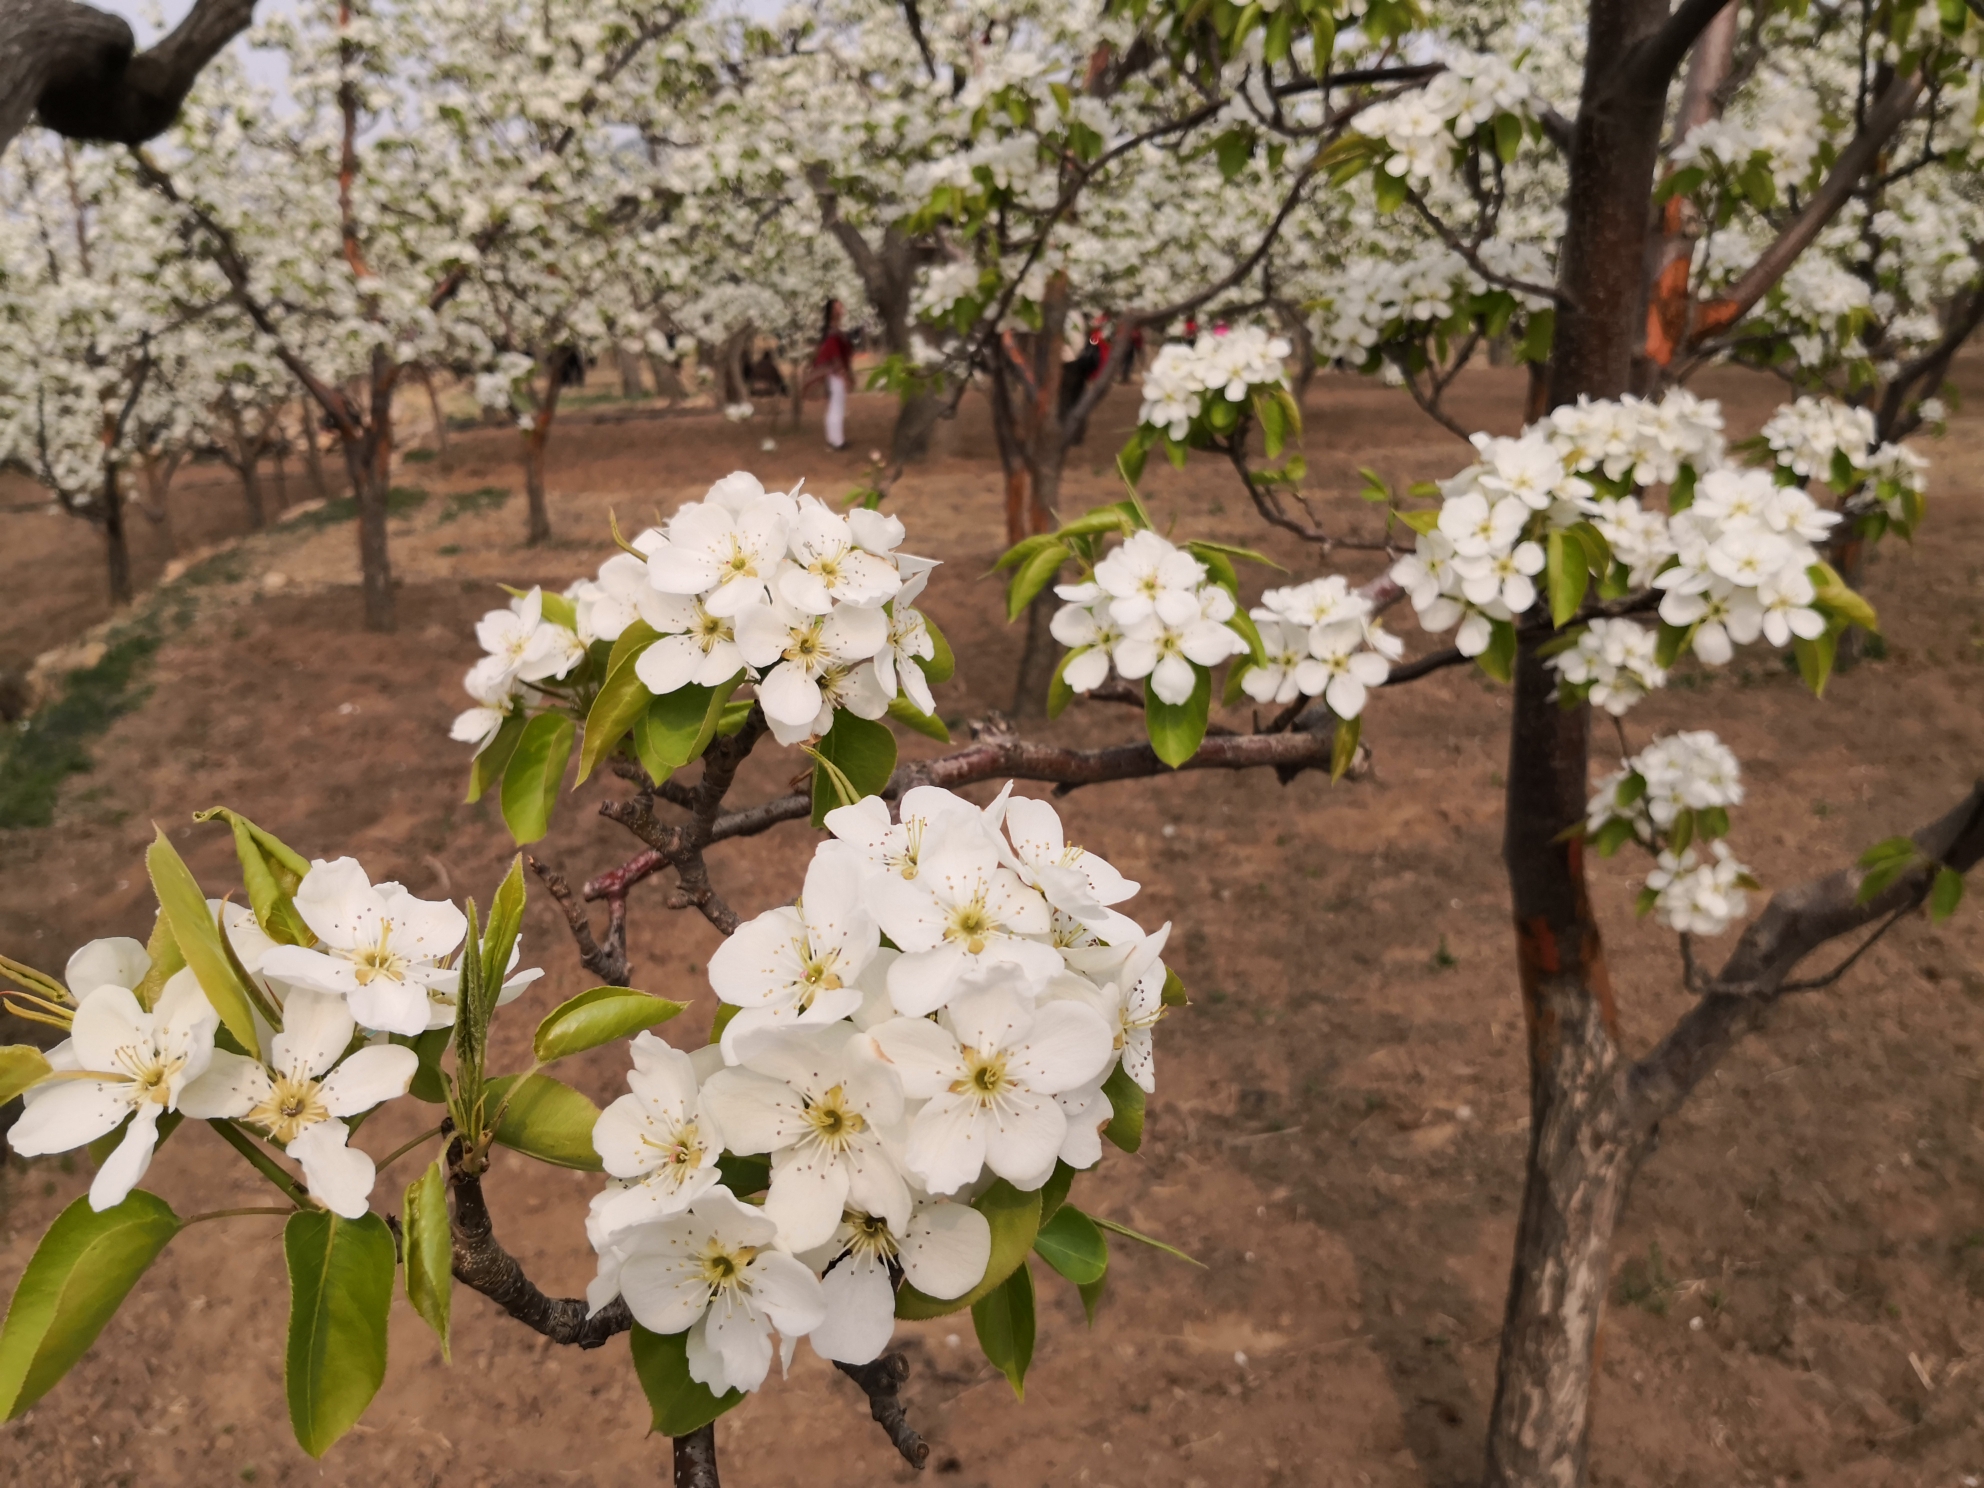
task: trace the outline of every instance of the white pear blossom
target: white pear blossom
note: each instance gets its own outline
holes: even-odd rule
[[[411,1036],[426,1031],[433,1016],[429,988],[448,988],[460,974],[439,963],[460,944],[467,929],[466,916],[451,902],[418,900],[397,883],[372,884],[357,860],[346,857],[329,862],[314,859],[295,895],[296,909],[320,941],[314,949],[280,944],[265,953],[255,970],[298,986],[345,996],[360,1026]]]
[[[650,582],[663,594],[701,597],[710,614],[731,619],[751,605],[769,602],[769,588],[786,551],[788,522],[778,503],[762,498],[739,512],[713,501],[683,507],[669,523],[665,541],[648,559]]]
[[[1109,610],[1114,621],[1128,631],[1155,616],[1165,626],[1181,626],[1199,617],[1198,591],[1206,576],[1205,566],[1188,552],[1175,546],[1153,531],[1137,531],[1096,565],[1094,583],[1110,597]]]
[[[216,1049],[207,1068],[180,1096],[180,1109],[198,1119],[236,1118],[258,1127],[300,1164],[310,1193],[335,1213],[351,1220],[367,1213],[376,1172],[371,1156],[348,1145],[349,1129],[344,1120],[405,1094],[419,1064],[411,1048],[388,1044],[351,1047],[356,1025],[346,998],[297,987],[283,1003],[283,1029],[270,1041],[268,1062]]]
[[[617,1181],[592,1199],[587,1231],[595,1247],[635,1226],[680,1211],[704,1196],[721,1182],[717,1163],[724,1144],[723,1134],[701,1091],[695,1059],[645,1030],[630,1041],[632,1068],[627,1076],[628,1092],[604,1108],[594,1126],[592,1140],[607,1173]]]
[[[911,1197],[888,1146],[903,1115],[903,1090],[892,1072],[854,1047],[861,1037],[845,1024],[761,1030],[737,1043],[738,1065],[714,1072],[704,1086],[704,1096],[732,1152],[771,1155],[772,1177],[763,1212],[776,1223],[781,1244],[791,1250],[806,1250],[827,1240],[849,1204],[900,1226],[908,1222]]]
[[[832,1024],[849,1016],[862,1002],[855,981],[879,947],[880,929],[863,903],[861,862],[852,850],[835,843],[835,851],[821,850],[809,866],[801,899],[797,905],[776,907],[739,926],[709,959],[709,981],[720,999],[741,1009],[723,1030],[725,1055],[734,1055],[740,1039],[762,1028]]]
[[[850,1208],[829,1240],[803,1257],[820,1274],[826,1317],[807,1337],[821,1358],[852,1364],[870,1363],[884,1352],[894,1332],[896,1289],[892,1267],[923,1294],[943,1301],[962,1296],[981,1280],[990,1261],[991,1231],[985,1217],[966,1205],[942,1199],[917,1201],[905,1226],[898,1232],[885,1218]]]
[[[811,496],[800,498],[798,515],[790,535],[790,557],[778,570],[776,589],[779,597],[801,613],[820,615],[828,614],[837,603],[876,609],[895,596],[903,583],[893,563],[858,546],[850,522]]]
[[[80,992],[69,1039],[49,1054],[57,1074],[29,1091],[25,1109],[8,1134],[9,1144],[24,1157],[65,1151],[87,1145],[129,1119],[128,1131],[96,1173],[89,1192],[90,1208],[99,1212],[121,1203],[147,1171],[157,1142],[159,1117],[178,1108],[187,1086],[208,1068],[219,1018],[190,970],[183,969],[167,979],[152,1010],[143,1008],[131,989],[111,982]],[[126,947],[106,948],[101,941],[86,948],[83,969],[123,974],[133,964]]]
[[[793,742],[826,730],[832,720],[821,682],[832,669],[849,667],[874,656],[888,641],[889,619],[883,611],[843,605],[826,614],[806,614],[787,606],[763,604],[744,608],[737,618],[737,642],[744,659],[762,673],[757,685],[760,702],[775,732],[789,734],[780,742]],[[880,712],[887,711],[884,697]]]
[[[975,1181],[986,1168],[1023,1190],[1039,1188],[1051,1174],[1067,1133],[1067,1117],[1054,1097],[1095,1079],[1109,1063],[1114,1048],[1111,1030],[1093,1009],[1071,1001],[1047,1001],[1035,1009],[1026,994],[1007,983],[959,992],[938,1022],[907,1016],[879,1025],[866,1036],[901,1079],[904,1093],[926,1101],[911,1120],[904,1162],[910,1173],[933,1194],[950,1194]]]
[[[627,1230],[600,1255],[600,1276],[587,1292],[594,1311],[619,1294],[641,1326],[660,1334],[685,1333],[689,1375],[716,1394],[760,1388],[770,1368],[774,1329],[785,1339],[785,1351],[825,1320],[826,1306],[819,1281],[803,1263],[775,1245],[779,1229],[772,1219],[720,1189],[711,1190],[682,1212]]]

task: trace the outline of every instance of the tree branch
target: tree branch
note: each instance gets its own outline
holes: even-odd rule
[[[902,1352],[891,1352],[868,1364],[858,1365],[836,1362],[836,1368],[856,1383],[868,1397],[873,1418],[880,1425],[904,1460],[914,1469],[923,1470],[930,1451],[928,1444],[909,1423],[898,1393],[910,1374],[909,1362]]]
[[[494,1239],[492,1219],[481,1189],[480,1178],[457,1170],[450,1175],[455,1199],[452,1229],[453,1245],[452,1270],[456,1279],[491,1300],[516,1320],[554,1342],[586,1349],[596,1348],[632,1326],[632,1317],[623,1299],[617,1299],[588,1319],[588,1305],[583,1298],[552,1298],[545,1295],[525,1275],[519,1263]]]
[[[1984,784],[1982,780],[1959,805],[1913,834],[1922,860],[1866,903],[1857,898],[1866,871],[1855,865],[1777,893],[1748,928],[1704,995],[1656,1047],[1634,1066],[1628,1080],[1628,1098],[1636,1123],[1645,1135],[1682,1103],[1695,1086],[1743,1036],[1756,1029],[1783,994],[1827,984],[1859,958],[1858,950],[1829,976],[1805,983],[1790,983],[1790,974],[1806,957],[1826,943],[1888,916],[1890,922],[1924,902],[1940,867],[1966,872],[1984,858]]]
[[[152,48],[138,54],[131,28],[122,18],[71,0],[10,0],[0,8],[0,151],[34,115],[54,132],[74,139],[133,144],[155,137],[171,124],[199,72],[253,19],[254,0],[198,0],[178,26]]]
[[[1683,0],[1660,28],[1629,51],[1620,70],[1622,79],[1645,89],[1664,92],[1701,34],[1733,0]]]
[[[545,886],[565,917],[576,944],[581,963],[605,985],[628,986],[629,962],[626,946],[626,907],[624,893],[600,895],[607,900],[609,920],[604,943],[596,939],[586,910],[573,894],[563,874],[531,854],[525,854],[526,864]]]
[[[1875,163],[1881,151],[1912,114],[1925,85],[1920,71],[1905,78],[1896,78],[1871,111],[1864,126],[1838,155],[1831,172],[1799,213],[1725,294],[1699,307],[1689,341],[1691,348],[1739,321],[1777,283],[1851,197],[1859,181]]]

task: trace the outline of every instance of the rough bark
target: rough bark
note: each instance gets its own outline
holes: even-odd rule
[[[545,475],[548,458],[548,444],[562,390],[562,359],[555,351],[546,360],[546,387],[533,414],[532,428],[524,433],[524,466],[528,519],[527,544],[533,546],[548,542],[552,536]]]
[[[153,47],[139,54],[131,28],[122,18],[70,0],[9,0],[0,7],[0,151],[36,114],[44,125],[69,138],[136,144],[156,136],[172,122],[200,70],[253,19],[254,0],[198,0],[178,27]]]
[[[1602,942],[1585,885],[1581,842],[1559,840],[1564,829],[1582,820],[1587,793],[1589,709],[1561,709],[1549,698],[1552,678],[1532,638],[1517,660],[1503,854],[1510,881],[1530,1056],[1531,1139],[1487,1445],[1486,1488],[1577,1488],[1585,1479],[1593,1357],[1609,1268],[1609,1245],[1635,1160],[1623,1107],[1623,1068]],[[1572,145],[1558,312],[1547,389],[1548,405],[1629,393],[1645,327],[1652,191],[1669,81],[1693,40],[1723,5],[1689,0],[1670,16],[1666,0],[1592,0],[1586,70]]]
[[[713,1423],[704,1426],[687,1436],[673,1439],[674,1488],[720,1488]]]
[[[108,584],[113,605],[121,608],[132,603],[134,592],[119,476],[119,466],[115,460],[105,460],[102,498]]]
[[[322,452],[312,399],[307,392],[299,401],[302,448],[307,472],[315,495],[321,499],[328,494],[328,486],[323,467]]]

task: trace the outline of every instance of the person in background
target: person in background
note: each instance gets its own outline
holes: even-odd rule
[[[830,299],[824,307],[821,337],[802,389],[824,380],[827,392],[825,435],[828,448],[837,451],[846,448],[845,415],[851,368],[852,344],[842,327],[843,307],[839,299]]]

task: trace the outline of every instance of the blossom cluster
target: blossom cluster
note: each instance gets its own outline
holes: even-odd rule
[[[1844,510],[1852,515],[1877,510],[1890,520],[1911,528],[1926,490],[1927,460],[1904,445],[1877,442],[1877,425],[1872,411],[1829,399],[1806,396],[1778,410],[1759,433],[1759,439],[1772,455],[1782,480],[1820,480],[1845,493]],[[1942,412],[1933,400],[1925,400],[1924,420]]]
[[[1070,650],[1062,678],[1075,693],[1086,693],[1103,684],[1112,670],[1129,681],[1148,679],[1151,691],[1166,704],[1181,705],[1191,697],[1197,682],[1195,667],[1212,667],[1248,649],[1248,643],[1232,624],[1238,608],[1232,592],[1212,579],[1205,563],[1153,531],[1139,530],[1100,560],[1089,579],[1055,587],[1064,604],[1051,621],[1051,635]]]
[[[1529,79],[1497,54],[1456,51],[1445,58],[1445,68],[1423,88],[1406,91],[1366,109],[1358,119],[1359,133],[1383,141],[1391,153],[1381,169],[1419,184],[1443,180],[1452,173],[1456,142],[1471,140],[1478,129],[1503,114],[1523,118],[1535,108],[1535,94]]]
[[[1739,761],[1712,731],[1686,731],[1656,739],[1599,782],[1587,806],[1585,833],[1608,852],[1630,837],[1657,854],[1642,897],[1642,907],[1675,931],[1711,936],[1720,934],[1747,913],[1746,889],[1757,886],[1748,869],[1734,858],[1724,840],[1728,810],[1744,799]]]
[[[1139,423],[1161,429],[1174,441],[1183,441],[1204,409],[1208,394],[1220,394],[1229,404],[1242,404],[1259,388],[1286,386],[1286,361],[1291,351],[1290,342],[1253,325],[1202,332],[1192,343],[1169,342],[1158,351],[1143,379]]]
[[[1548,664],[1558,673],[1560,692],[1585,700],[1618,718],[1647,694],[1665,685],[1666,671],[1659,663],[1657,635],[1632,620],[1596,618],[1578,632],[1573,645],[1551,657]]]
[[[787,746],[827,732],[837,708],[867,719],[882,718],[894,698],[904,695],[923,714],[935,708],[921,662],[937,654],[926,620],[913,606],[936,562],[896,551],[906,532],[899,518],[861,508],[842,515],[808,494],[767,491],[753,475],[738,471],[713,484],[703,501],[686,503],[661,527],[644,530],[562,598],[561,621],[536,589],[484,617],[476,633],[488,655],[469,672],[466,685],[478,706],[457,717],[452,736],[483,747],[520,702],[543,702],[546,682],[565,678],[595,642],[614,642],[638,619],[660,635],[635,660],[636,677],[656,697],[693,685],[716,688],[740,677],[752,683],[775,738]]]
[[[375,1177],[373,1159],[349,1145],[347,1120],[406,1093],[419,1061],[413,1049],[385,1041],[386,1034],[414,1035],[454,1024],[460,971],[453,964],[468,924],[453,902],[419,900],[397,883],[373,884],[354,858],[312,862],[294,896],[294,908],[315,939],[311,946],[277,943],[242,906],[210,901],[237,959],[282,1021],[279,1030],[255,1013],[261,1057],[215,1047],[220,1018],[192,969],[182,967],[165,979],[148,1005],[139,998],[153,965],[144,945],[122,936],[93,941],[72,955],[63,977],[76,1003],[70,1036],[46,1055],[57,1076],[25,1092],[26,1109],[8,1138],[22,1156],[73,1150],[130,1123],[91,1185],[90,1204],[98,1212],[121,1203],[149,1167],[163,1115],[239,1120],[263,1133],[299,1163],[310,1193],[335,1213],[354,1220],[366,1214]],[[541,972],[515,971],[515,954],[498,1003],[514,1000]]]
[[[898,1278],[934,1299],[957,1299],[979,1283],[990,1262],[990,1227],[969,1201],[998,1179],[1024,1192],[1041,1188],[1061,1164],[1080,1171],[1098,1162],[1117,1072],[1144,1091],[1155,1088],[1150,1033],[1164,1011],[1166,925],[1151,935],[1115,908],[1139,888],[1103,859],[1068,842],[1053,807],[1008,789],[985,809],[935,786],[905,792],[898,822],[876,796],[833,811],[798,900],[742,924],[709,962],[710,982],[724,1005],[719,1041],[691,1055],[644,1034],[634,1042],[628,1093],[601,1113],[593,1139],[612,1181],[593,1201],[587,1229],[600,1261],[588,1298],[594,1310],[621,1296],[644,1328],[686,1335],[689,1374],[715,1392],[759,1387],[770,1367],[776,1330],[786,1362],[802,1335],[826,1359],[863,1364],[879,1356],[893,1332]],[[743,1205],[718,1166],[723,1151],[769,1160],[763,1207]]]
[[[1360,716],[1370,689],[1383,685],[1389,675],[1390,663],[1404,653],[1402,640],[1385,631],[1369,598],[1351,590],[1343,576],[1329,575],[1300,584],[1268,590],[1251,613],[1263,642],[1267,663],[1248,667],[1241,679],[1241,688],[1259,703],[1287,705],[1300,696],[1324,696],[1329,708],[1343,720]]]
[[[1460,254],[1436,242],[1408,252],[1360,255],[1344,263],[1323,288],[1310,322],[1318,359],[1376,371],[1380,347],[1447,323],[1459,311],[1472,310],[1478,298],[1491,292],[1489,283]],[[1476,259],[1497,275],[1532,284],[1548,284],[1555,275],[1550,263],[1533,244],[1492,236],[1476,249]],[[1540,295],[1510,291],[1526,311],[1548,308],[1550,302]]]
[[[1762,635],[1777,648],[1824,635],[1829,622],[1814,606],[1818,592],[1810,572],[1822,561],[1816,547],[1841,516],[1819,507],[1802,487],[1777,485],[1767,471],[1724,468],[1701,476],[1692,505],[1670,517],[1668,528],[1677,561],[1654,576],[1653,585],[1664,592],[1658,613],[1666,624],[1691,629],[1694,654],[1714,666],[1728,663],[1735,644],[1749,644]]]

